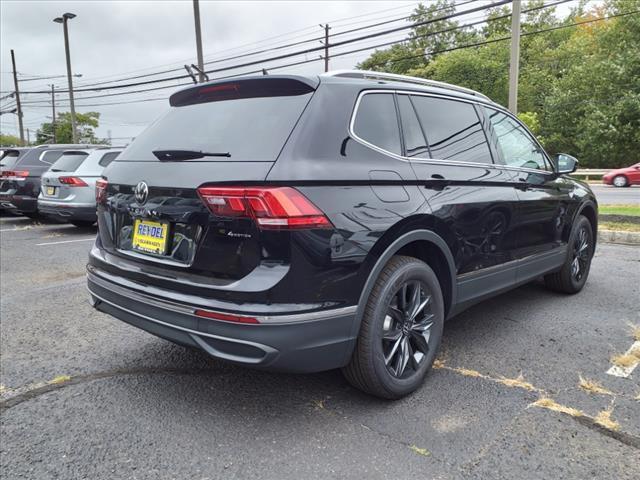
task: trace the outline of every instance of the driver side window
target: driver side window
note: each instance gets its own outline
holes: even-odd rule
[[[491,123],[496,135],[498,147],[506,164],[510,166],[542,170],[548,170],[546,161],[543,153],[533,141],[525,130],[514,120],[505,114],[498,111],[488,109]]]

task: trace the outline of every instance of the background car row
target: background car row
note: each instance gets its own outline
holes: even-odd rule
[[[16,148],[4,150],[0,159],[0,209],[9,212],[34,217],[40,214],[59,221],[68,222],[78,226],[87,226],[96,222],[95,203],[95,182],[101,175],[104,168],[119,155],[123,148],[97,145],[53,145],[36,146],[32,148]]]

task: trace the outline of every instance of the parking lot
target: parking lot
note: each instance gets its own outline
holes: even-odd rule
[[[91,309],[85,287],[85,261],[95,230],[4,216],[0,219],[1,265],[2,442],[0,447],[3,478],[319,478],[636,478],[640,477],[640,384],[637,370],[627,378],[608,375],[611,355],[627,351],[633,343],[631,324],[639,324],[640,248],[602,243],[597,251],[586,290],[573,297],[554,294],[535,283],[482,303],[446,324],[442,354],[423,388],[401,401],[387,402],[371,398],[351,388],[337,371],[301,376],[266,373],[228,365],[138,330]],[[580,377],[599,383],[608,393],[589,392],[579,386]]]

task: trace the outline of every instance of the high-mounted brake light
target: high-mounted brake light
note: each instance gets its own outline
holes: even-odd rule
[[[1,177],[2,178],[6,180],[15,180],[22,181],[26,179],[29,175],[29,171],[20,171],[6,170],[2,172]]]
[[[253,317],[236,315],[210,311],[198,309],[194,312],[196,316],[218,320],[238,323],[257,324],[261,323],[257,319]]]
[[[62,184],[73,187],[79,187],[88,186],[86,182],[80,178],[79,177],[69,176],[61,176],[63,177],[59,177],[59,180]]]
[[[101,179],[96,180],[96,186],[95,193],[96,203],[100,203],[107,199],[106,198],[107,189],[108,185],[108,181],[104,179],[100,178]]]
[[[239,89],[239,84],[235,83],[227,84],[216,85],[200,88],[198,91],[199,94],[203,94],[224,91],[233,91],[237,92]]]
[[[290,187],[202,187],[197,190],[199,195],[211,212],[215,215],[223,217],[244,217],[253,218],[260,228],[265,229],[331,228],[332,226],[326,215],[297,190]]]

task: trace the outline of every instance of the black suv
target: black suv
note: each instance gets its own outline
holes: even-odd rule
[[[318,77],[265,76],[207,83],[181,90],[170,97],[171,110],[139,136],[105,171],[97,186],[99,234],[88,263],[88,285],[95,308],[165,339],[201,349],[214,357],[245,365],[291,372],[312,372],[341,367],[349,381],[358,388],[383,398],[398,398],[418,388],[437,355],[445,321],[476,302],[543,276],[549,288],[575,294],[585,285],[596,241],[597,203],[588,186],[564,175],[575,170],[576,160],[564,154],[551,159],[518,119],[483,95],[462,88],[421,79],[370,72],[339,72]]]

